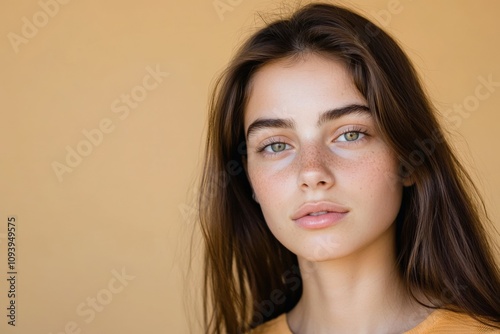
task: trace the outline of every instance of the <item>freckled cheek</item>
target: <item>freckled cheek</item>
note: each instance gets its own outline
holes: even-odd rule
[[[254,191],[258,198],[259,202],[264,206],[270,200],[275,206],[283,199],[284,195],[290,192],[294,181],[293,172],[286,163],[279,161],[280,162],[268,163],[261,163],[249,164],[249,177]]]
[[[383,151],[372,152],[348,159],[343,159],[339,160],[335,174],[337,182],[343,184],[349,184],[354,188],[368,192],[372,191],[376,194],[384,190],[393,190],[399,188],[399,182],[397,178],[397,163],[391,154]]]

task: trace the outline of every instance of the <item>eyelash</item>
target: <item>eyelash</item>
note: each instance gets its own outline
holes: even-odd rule
[[[276,155],[282,153],[282,151],[280,152],[265,152],[265,149],[270,146],[276,144],[282,144],[290,146],[286,142],[279,138],[275,137],[271,137],[263,142],[260,146],[256,149],[257,153],[260,153],[268,155]],[[352,141],[342,141],[345,143],[352,143],[350,144],[356,143],[364,139],[368,134],[366,131],[359,127],[354,126],[347,129],[340,134],[334,139],[336,139],[348,133],[358,133],[364,135],[363,137]]]

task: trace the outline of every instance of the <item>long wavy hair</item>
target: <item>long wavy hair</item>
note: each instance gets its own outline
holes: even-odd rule
[[[465,313],[497,327],[500,321],[500,275],[483,222],[489,222],[482,199],[467,173],[450,148],[412,64],[393,38],[368,20],[346,8],[324,3],[313,3],[300,8],[288,18],[274,21],[257,31],[244,43],[216,83],[210,106],[206,154],[198,199],[199,219],[205,244],[204,320],[206,333],[243,333],[266,321],[292,309],[302,294],[301,278],[296,256],[278,242],[268,228],[259,206],[252,198],[252,190],[244,168],[246,150],[243,123],[249,83],[253,75],[264,65],[276,60],[314,53],[341,60],[351,74],[357,88],[366,99],[379,131],[400,160],[400,173],[389,177],[411,177],[414,185],[404,188],[401,208],[396,220],[396,244],[398,268],[409,293],[421,304],[433,308],[443,308]],[[433,303],[418,300],[417,295],[425,297]]]

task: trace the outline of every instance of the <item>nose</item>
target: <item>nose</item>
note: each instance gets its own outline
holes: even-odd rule
[[[300,188],[304,190],[309,189],[327,189],[334,185],[334,176],[332,170],[331,152],[325,152],[329,149],[324,149],[314,146],[303,150],[301,155],[298,160],[299,166],[298,184]]]

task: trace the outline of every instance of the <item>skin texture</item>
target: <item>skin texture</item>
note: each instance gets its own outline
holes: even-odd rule
[[[247,136],[247,174],[270,230],[283,245],[298,256],[304,286],[302,298],[294,309],[287,315],[289,325],[294,333],[400,333],[413,327],[428,314],[413,304],[407,296],[395,269],[394,222],[401,204],[403,186],[407,183],[394,176],[398,173],[398,160],[377,132],[374,120],[369,112],[358,109],[353,112],[318,123],[325,111],[353,105],[367,106],[366,100],[355,87],[352,79],[341,62],[310,53],[298,59],[284,59],[266,65],[257,72],[252,79],[244,117],[245,133],[255,121],[266,119],[282,119],[280,126],[254,128]],[[292,218],[304,204],[320,202],[332,203],[347,212],[335,223],[324,228],[310,229],[302,227]]]

